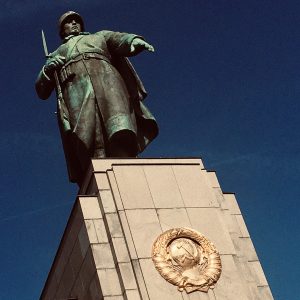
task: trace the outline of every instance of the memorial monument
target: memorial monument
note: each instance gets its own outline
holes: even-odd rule
[[[108,31],[100,31],[93,34],[84,31],[84,21],[78,13],[70,11],[62,15],[59,20],[59,33],[63,44],[56,50],[50,54],[36,81],[36,89],[38,96],[42,99],[47,99],[53,90],[57,90],[58,107],[57,112],[60,131],[66,159],[70,181],[77,182],[80,186],[92,158],[115,157],[135,157],[158,135],[158,129],[156,121],[150,112],[142,102],[147,94],[142,83],[127,57],[136,55],[145,50],[153,52],[154,48],[139,35]]]
[[[155,119],[142,102],[146,95],[145,89],[127,57],[145,50],[153,52],[154,48],[139,35],[108,31],[100,31],[94,34],[85,33],[83,19],[77,12],[69,11],[59,19],[59,32],[63,42],[61,46],[49,55],[44,38],[44,49],[48,59],[39,74],[36,83],[36,89],[40,98],[45,99],[56,89],[58,101],[58,120],[68,168],[70,180],[79,184],[80,189],[42,293],[40,300],[96,300],[100,299],[115,300],[224,300],[269,300],[273,298],[236,200],[234,194],[223,193],[214,172],[206,170],[200,158],[139,159],[135,157],[159,134]]]

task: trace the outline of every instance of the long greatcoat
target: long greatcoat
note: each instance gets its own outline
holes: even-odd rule
[[[141,152],[158,134],[157,123],[152,115],[142,102],[146,95],[144,87],[126,56],[130,56],[130,46],[133,39],[138,36],[131,34],[108,31],[101,31],[94,34],[85,33],[75,36],[68,36],[57,50],[51,53],[51,57],[58,55],[66,57],[66,63],[58,73],[63,98],[58,100],[58,121],[67,164],[70,181],[81,183],[91,158],[110,157],[110,144],[120,132],[125,133],[125,138],[130,144],[131,150],[134,156]],[[39,74],[36,83],[36,89],[38,96],[42,99],[47,99],[55,87],[54,78],[49,78],[42,70]]]

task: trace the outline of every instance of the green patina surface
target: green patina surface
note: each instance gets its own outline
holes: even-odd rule
[[[139,153],[155,138],[158,133],[157,123],[151,113],[141,101],[146,97],[146,92],[142,83],[129,61],[126,57],[135,55],[144,50],[154,51],[153,47],[144,41],[142,37],[132,34],[108,31],[100,31],[94,34],[79,31],[82,26],[73,20],[65,25],[65,34],[62,45],[56,50],[50,54],[36,81],[36,89],[38,96],[42,99],[47,99],[54,89],[61,91],[58,95],[58,121],[68,168],[70,181],[80,183],[92,158],[124,156],[134,157]]]

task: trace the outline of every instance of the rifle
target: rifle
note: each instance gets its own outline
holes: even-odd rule
[[[54,77],[56,86],[57,96],[58,100],[62,100],[63,98],[62,92],[58,77],[56,70],[54,73]],[[43,46],[46,59],[50,57],[48,51],[45,35],[43,29],[42,31],[42,38]]]
[[[64,119],[68,119],[67,117],[66,110],[63,109],[64,103],[64,101],[61,87],[59,81],[57,71],[55,71],[54,74],[55,83],[56,87],[57,98],[58,104],[58,109],[60,116],[60,120],[62,123],[63,127],[67,130],[69,129],[69,125],[67,121]],[[42,41],[45,55],[46,59],[50,57],[48,51],[45,35],[43,29],[42,32]]]

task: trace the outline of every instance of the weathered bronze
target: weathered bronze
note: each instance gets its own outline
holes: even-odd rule
[[[91,34],[84,31],[84,23],[82,18],[78,13],[70,11],[61,16],[59,20],[59,34],[63,41],[61,46],[49,55],[47,60],[39,74],[35,85],[38,96],[42,99],[47,99],[55,88],[57,93],[58,103],[57,116],[69,174],[70,181],[81,184],[91,158],[112,157],[135,157],[158,135],[158,126],[153,116],[142,102],[147,94],[142,83],[127,57],[136,55],[145,49],[153,53],[154,48],[140,36],[134,34],[115,32],[104,30]]]

